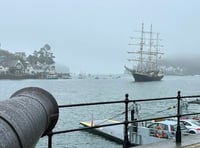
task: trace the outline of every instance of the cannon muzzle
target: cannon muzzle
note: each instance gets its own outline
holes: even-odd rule
[[[28,87],[20,90],[16,92],[7,100],[0,102],[0,148],[34,148],[40,138],[41,137],[47,135],[54,128],[56,124],[58,119],[59,113],[58,105],[54,97],[48,92],[43,89],[35,87]]]

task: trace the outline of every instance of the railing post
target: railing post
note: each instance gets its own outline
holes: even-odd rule
[[[48,148],[52,148],[52,137],[53,135],[51,131],[49,134],[48,132]]]
[[[177,100],[178,101],[177,106],[177,123],[176,138],[176,144],[180,144],[181,142],[181,135],[180,120],[180,115],[181,117],[180,112],[180,99],[181,101],[180,91],[178,91]]]
[[[124,129],[124,141],[123,148],[128,148],[129,147],[128,132],[128,102],[129,104],[128,94],[126,94],[125,97],[125,114]]]

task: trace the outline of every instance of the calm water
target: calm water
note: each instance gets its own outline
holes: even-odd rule
[[[176,96],[179,89],[183,95],[200,95],[200,76],[165,76],[163,80],[159,82],[137,83],[133,82],[132,76],[126,76],[126,75],[119,78],[114,77],[114,78],[109,77],[105,79],[80,79],[58,80],[18,80],[14,81],[8,80],[0,80],[0,100],[4,100],[9,98],[13,93],[22,88],[32,86],[36,87],[40,87],[50,92],[56,99],[59,105],[68,104],[82,103],[89,102],[110,101],[123,100],[126,93],[130,94],[129,95],[129,99],[143,99],[150,98],[167,97]],[[115,115],[123,112],[124,108],[123,104],[116,104],[114,105],[106,105],[86,107],[64,108],[60,110],[59,120],[54,131],[67,130],[65,129],[77,128],[81,127],[79,123],[81,121],[86,121],[91,120],[92,113],[94,119],[107,119],[115,116]],[[109,141],[101,137],[85,132],[76,132],[72,133],[68,133],[59,135],[53,135],[53,147],[58,148],[117,148],[121,148],[122,146]],[[141,104],[141,116],[145,118],[149,116],[152,117],[154,116],[156,111],[162,110],[167,108],[172,105],[175,105],[173,101],[171,102],[161,102],[145,104]],[[47,148],[47,140],[45,137],[40,139],[39,143],[37,144],[36,148]],[[192,106],[190,108],[196,111],[199,107]],[[115,119],[119,120],[123,119],[123,116],[114,118]],[[170,111],[164,114],[176,113],[174,111]]]

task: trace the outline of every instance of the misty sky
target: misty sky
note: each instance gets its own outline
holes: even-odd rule
[[[144,22],[146,30],[150,28],[151,23],[154,31],[161,33],[162,43],[164,46],[164,57],[175,57],[178,55],[188,55],[193,56],[199,54],[200,46],[200,0],[110,0],[28,0],[0,0],[0,38],[1,48],[9,50],[10,52],[23,51],[28,54],[32,54],[34,50],[38,50],[47,43],[52,47],[52,51],[56,57],[55,62],[67,66],[72,73],[88,73],[101,74],[122,73],[124,69],[123,66],[129,62],[127,60],[128,56],[126,52],[131,48],[127,45],[130,41],[130,36],[134,36],[135,31],[141,29],[141,23]]]

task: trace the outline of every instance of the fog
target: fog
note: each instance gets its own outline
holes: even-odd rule
[[[1,11],[0,16],[1,20],[0,31],[0,38],[1,48],[12,52],[23,51],[28,54],[32,54],[34,50],[38,50],[46,44],[50,45],[51,49],[55,56],[55,62],[69,68],[70,72],[74,73],[78,73],[82,72],[87,73],[101,74],[108,73],[122,73],[124,70],[124,66],[128,63],[127,59],[128,57],[127,52],[130,48],[128,44],[130,40],[130,36],[134,36],[135,30],[140,30],[143,22],[147,31],[153,24],[153,31],[159,32],[162,39],[163,50],[164,54],[163,59],[177,59],[177,57],[191,57],[199,55],[200,31],[199,27],[200,23],[199,19],[200,17],[200,1],[196,0],[185,1],[179,0],[166,0],[162,1],[158,0],[128,0],[124,1],[116,0],[41,0],[28,1],[24,0],[13,1],[11,0],[1,1]],[[197,59],[196,63],[200,62]]]

